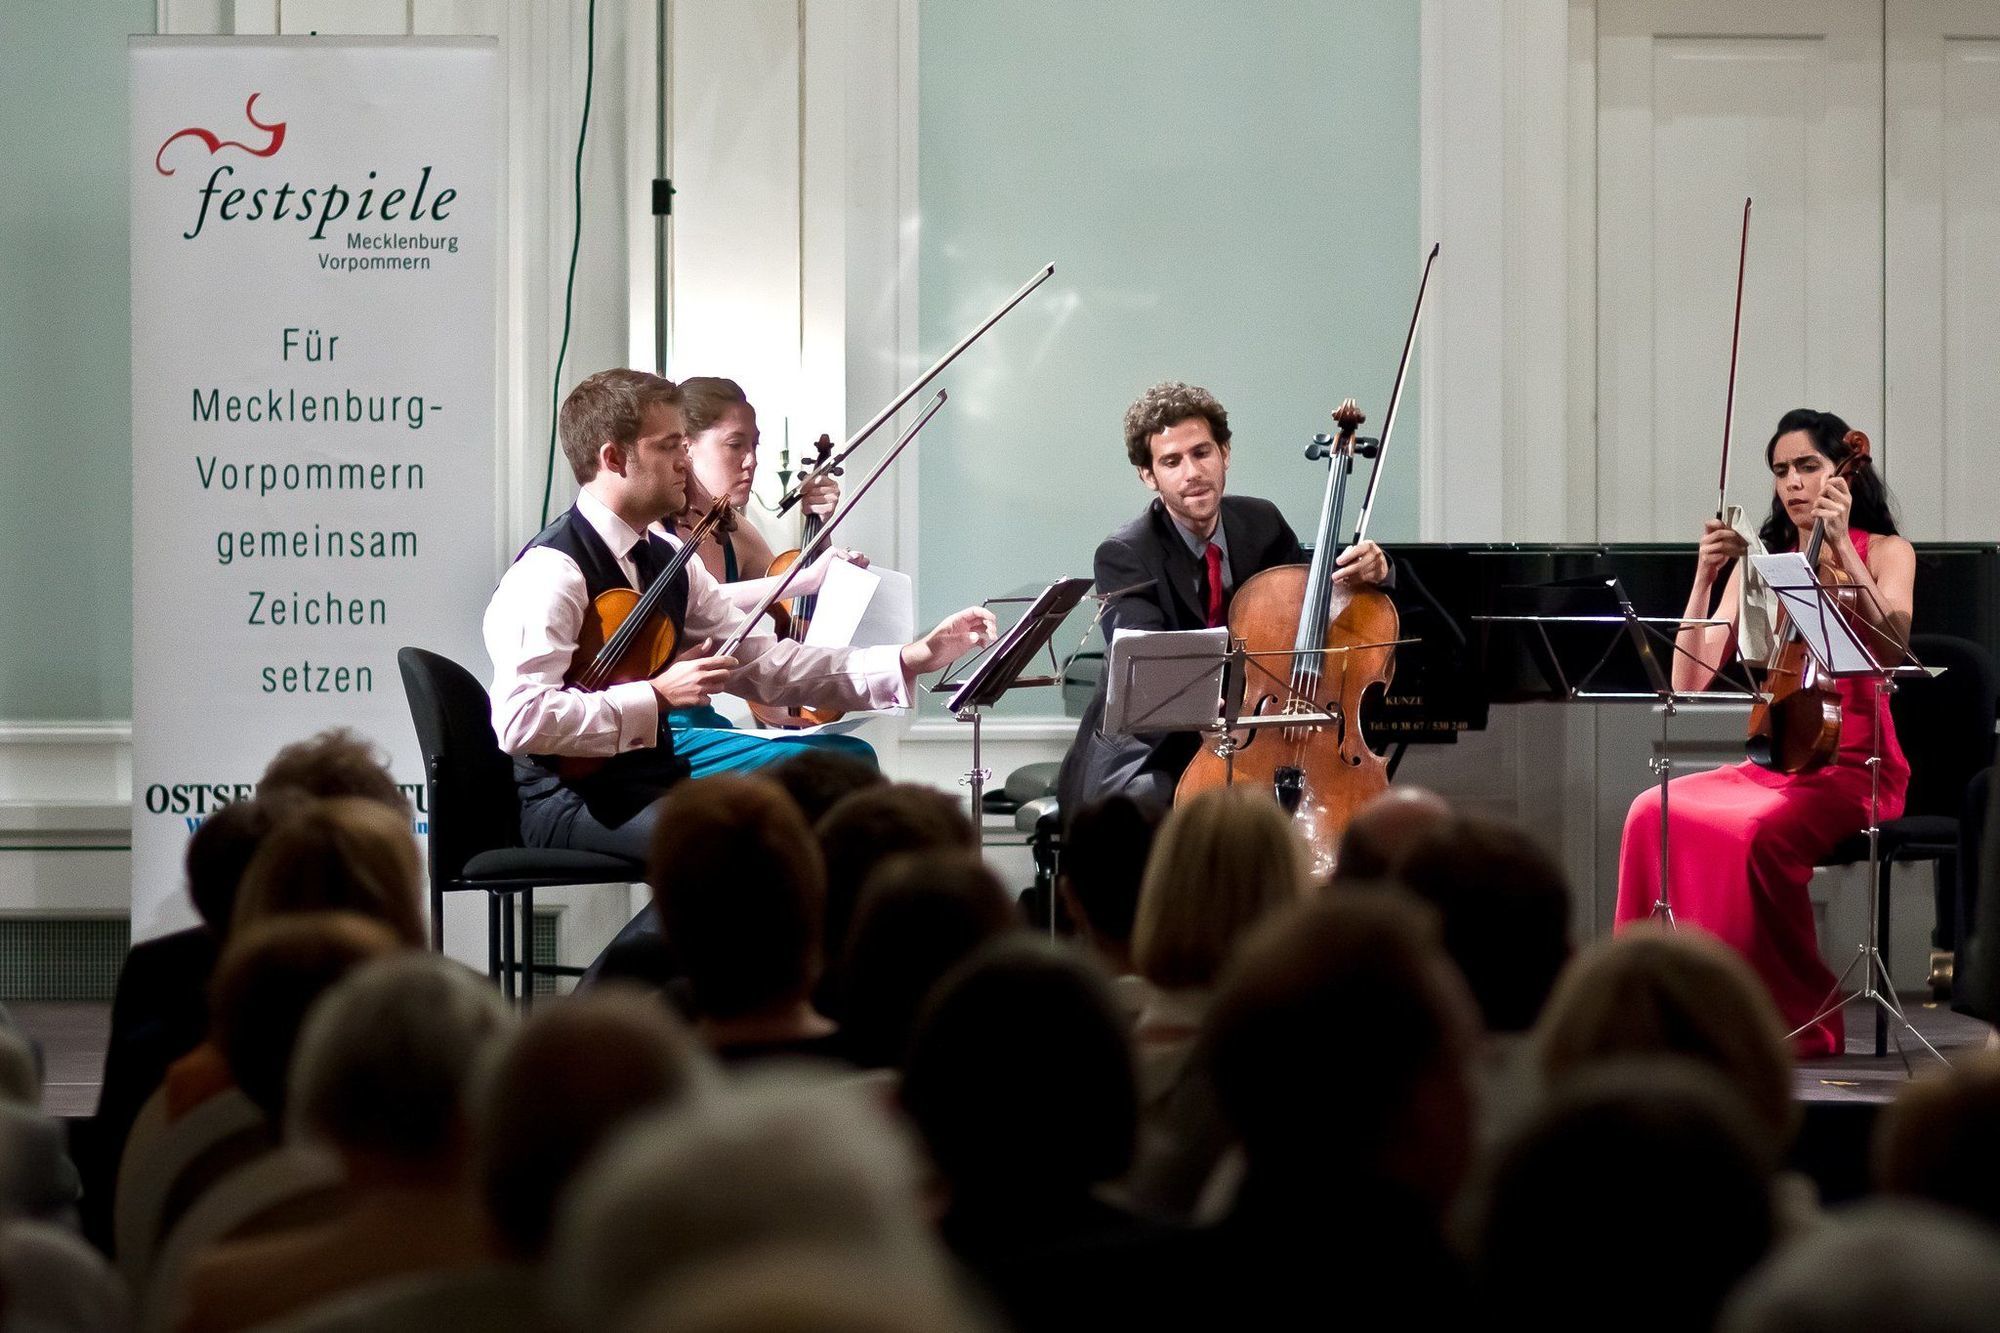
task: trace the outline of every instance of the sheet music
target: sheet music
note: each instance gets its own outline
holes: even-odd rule
[[[1226,627],[1180,631],[1119,630],[1112,638],[1106,669],[1107,691],[1103,730],[1109,734],[1199,729],[1214,724],[1220,716],[1229,632]]]
[[[869,646],[908,643],[915,637],[913,588],[907,575],[881,566],[862,567],[846,560],[831,561],[819,593],[804,642],[815,647]]]
[[[1828,673],[1836,676],[1877,672],[1881,668],[1859,639],[1843,613],[1828,604],[1813,570],[1801,552],[1786,553],[1750,557],[1752,564],[1779,599],[1789,619],[1809,645],[1810,652]]]

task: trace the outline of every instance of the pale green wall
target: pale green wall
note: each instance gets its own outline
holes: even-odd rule
[[[6,463],[0,487],[0,719],[117,719],[129,717],[131,702],[131,546],[126,36],[154,30],[153,0],[84,0],[56,3],[0,3],[0,121],[6,144],[0,167],[0,456]]]
[[[1413,0],[925,0],[920,10],[920,341],[926,363],[1047,260],[1057,276],[947,375],[953,401],[919,442],[921,609],[931,617],[1006,587],[1089,571],[1095,544],[1150,499],[1124,458],[1119,425],[1124,408],[1149,382],[1176,377],[1209,386],[1229,410],[1235,441],[1229,489],[1273,498],[1309,541],[1325,474],[1303,461],[1302,446],[1349,394],[1380,424],[1426,246],[1418,233],[1418,7]],[[1371,534],[1386,540],[1416,537],[1418,403],[1407,392]],[[1051,695],[1026,712],[1059,711]]]

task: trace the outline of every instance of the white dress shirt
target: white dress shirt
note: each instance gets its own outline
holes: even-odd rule
[[[495,733],[507,753],[606,756],[657,744],[660,702],[649,681],[628,682],[594,692],[565,686],[590,598],[582,571],[568,555],[542,545],[526,551],[505,573],[487,608],[482,631],[495,674],[490,689]],[[912,687],[896,644],[864,648],[820,648],[774,637],[767,626],[747,636],[737,651],[738,667],[725,678],[728,691],[776,704],[831,707],[850,711],[908,707]],[[680,643],[721,642],[736,632],[744,616],[698,559],[687,562],[688,597]],[[643,538],[586,488],[578,494],[577,509],[613,554],[627,581],[638,587],[630,552]]]

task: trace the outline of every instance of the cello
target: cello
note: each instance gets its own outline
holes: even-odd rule
[[[1386,761],[1368,748],[1361,727],[1363,697],[1386,687],[1393,673],[1393,644],[1400,630],[1395,605],[1380,591],[1339,587],[1333,580],[1335,533],[1356,446],[1354,433],[1366,418],[1351,398],[1334,412],[1338,435],[1317,438],[1308,457],[1328,459],[1329,473],[1310,566],[1284,565],[1263,571],[1246,580],[1233,597],[1227,621],[1231,637],[1242,642],[1247,658],[1244,717],[1324,715],[1334,720],[1263,728],[1195,755],[1176,786],[1176,805],[1219,786],[1249,784],[1267,789],[1296,822],[1310,850],[1316,876],[1332,872],[1338,840],[1356,810],[1388,787]],[[1287,659],[1284,677],[1260,663],[1267,655]]]
[[[1350,398],[1334,413],[1337,435],[1315,437],[1306,457],[1329,463],[1310,566],[1277,566],[1246,579],[1231,601],[1227,624],[1233,641],[1241,642],[1247,664],[1243,716],[1320,716],[1331,720],[1265,726],[1199,751],[1179,780],[1176,805],[1215,787],[1247,783],[1267,789],[1295,821],[1309,848],[1314,875],[1325,876],[1333,871],[1339,840],[1356,811],[1388,786],[1387,761],[1368,747],[1363,728],[1364,704],[1387,690],[1401,626],[1392,600],[1376,589],[1346,587],[1335,583],[1335,545],[1354,457],[1373,455],[1374,465],[1351,546],[1364,542],[1438,247],[1435,243],[1426,261],[1380,440],[1367,444],[1355,437],[1365,417]],[[1261,663],[1267,659],[1286,664],[1283,676]]]
[[[1746,754],[1754,763],[1776,772],[1797,775],[1824,766],[1837,756],[1842,725],[1841,701],[1837,683],[1821,675],[1795,625],[1782,613],[1772,652],[1766,663],[1764,689],[1752,707],[1747,727]],[[1850,612],[1858,605],[1858,590],[1840,562],[1824,549],[1825,519],[1817,520],[1802,553],[1823,584],[1831,588],[1834,602]],[[1849,432],[1842,442],[1852,451],[1836,465],[1832,476],[1844,479],[1869,462],[1871,445],[1867,436],[1858,430]]]

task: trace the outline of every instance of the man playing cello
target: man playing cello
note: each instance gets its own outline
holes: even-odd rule
[[[1299,540],[1276,506],[1264,499],[1225,495],[1231,438],[1226,411],[1208,390],[1173,380],[1147,389],[1124,413],[1124,435],[1128,459],[1155,498],[1143,513],[1099,544],[1093,573],[1099,594],[1117,593],[1105,611],[1106,640],[1120,630],[1185,630],[1224,625],[1233,591],[1251,576],[1275,566],[1306,562]],[[1116,793],[1127,794],[1156,817],[1172,805],[1175,785],[1201,743],[1194,732],[1123,736],[1102,731],[1106,684],[1101,680],[1061,768],[1057,791],[1064,810]],[[1333,578],[1351,586],[1384,586],[1390,579],[1390,562],[1376,543],[1364,540],[1341,553]]]

